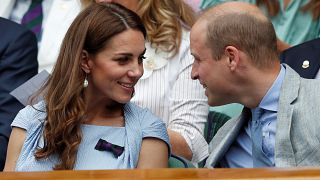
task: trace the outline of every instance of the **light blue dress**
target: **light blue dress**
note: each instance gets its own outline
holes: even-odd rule
[[[83,137],[77,153],[77,159],[74,168],[76,170],[120,169],[133,168],[137,166],[142,140],[144,137],[154,137],[162,140],[167,144],[170,150],[169,140],[165,124],[162,120],[154,116],[149,110],[141,108],[131,103],[127,103],[124,107],[125,127],[98,126],[94,125],[81,125]],[[48,171],[53,170],[54,165],[59,162],[57,156],[53,155],[46,159],[36,160],[34,154],[38,147],[43,147],[43,136],[44,120],[46,116],[45,109],[45,104],[43,100],[34,106],[28,106],[21,110],[13,121],[12,126],[21,128],[27,130],[26,138],[16,165],[16,171]],[[124,147],[124,151],[117,159],[111,152],[105,151],[99,151],[94,149],[97,143],[100,138],[116,145]]]
[[[279,0],[280,10],[278,14],[273,17],[269,17],[273,24],[278,38],[283,41],[293,46],[320,37],[320,18],[313,20],[311,11],[304,12],[300,9],[310,1],[308,0],[292,0],[287,6],[284,10],[284,4],[283,0]],[[223,2],[232,1],[238,1],[245,2],[253,4],[256,4],[256,0],[202,0],[201,5],[200,4],[201,9],[205,9]],[[261,6],[260,9],[268,16],[266,8],[267,7]]]

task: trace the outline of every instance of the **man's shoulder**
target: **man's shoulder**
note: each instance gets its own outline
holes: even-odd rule
[[[308,94],[311,96],[317,97],[317,98],[313,100],[316,101],[320,102],[320,95],[319,91],[320,87],[320,80],[316,79],[307,79],[301,78],[300,88],[302,89],[301,92],[301,93]],[[320,107],[320,104],[319,105]]]
[[[301,77],[293,68],[288,65],[286,65],[286,76],[288,76],[284,82],[285,83],[299,83],[299,85],[303,87],[307,85],[311,86],[312,87],[319,87],[320,85],[320,80],[316,79],[308,79]]]
[[[5,35],[11,33],[16,33],[17,31],[20,32],[25,32],[29,30],[25,27],[17,23],[7,19],[0,17],[0,26],[1,32],[0,30],[1,35]]]
[[[320,107],[320,95],[319,91],[320,87],[320,80],[314,79],[306,79],[302,77],[299,76],[294,70],[287,66],[286,71],[286,76],[284,81],[283,81],[281,93],[280,95],[282,98],[285,97],[286,101],[281,101],[284,102],[291,101],[295,101],[299,102],[299,104],[303,103],[308,104],[311,106],[311,104],[319,104]]]
[[[1,36],[0,49],[6,48],[5,47],[9,44],[7,43],[15,42],[15,41],[20,43],[21,42],[34,42],[36,46],[36,38],[34,34],[28,29],[25,27],[10,20],[6,19],[0,17],[0,38]],[[24,41],[20,40],[23,39]]]

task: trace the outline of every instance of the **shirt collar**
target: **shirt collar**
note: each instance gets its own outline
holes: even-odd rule
[[[276,79],[273,83],[271,87],[263,98],[258,107],[266,110],[273,111],[277,112],[278,108],[278,102],[279,100],[281,87],[284,79],[286,70],[284,66],[282,65],[281,64],[281,69]]]

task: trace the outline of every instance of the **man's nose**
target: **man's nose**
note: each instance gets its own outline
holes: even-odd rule
[[[191,79],[195,80],[198,79],[198,73],[197,68],[193,62],[192,66],[191,75]]]

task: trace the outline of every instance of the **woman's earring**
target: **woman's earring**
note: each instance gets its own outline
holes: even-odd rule
[[[84,88],[88,87],[88,86],[87,73],[86,76],[84,80],[83,85]]]

